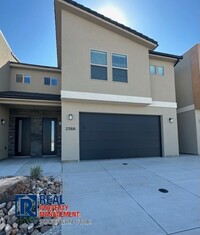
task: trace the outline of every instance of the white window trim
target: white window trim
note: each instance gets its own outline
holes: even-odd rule
[[[26,84],[30,84],[31,82],[31,75],[27,74],[21,74],[17,73],[15,77],[15,82],[17,83]],[[17,75],[22,75],[22,82],[18,82],[16,81]],[[30,77],[30,83],[25,83],[25,77]]]
[[[44,79],[46,78],[50,78],[50,84],[44,84],[43,82],[44,86],[51,86],[55,87],[58,86],[58,78],[51,77],[45,76]],[[52,85],[52,79],[56,79],[57,81],[57,85]],[[44,81],[44,80],[43,79],[43,81]]]
[[[115,81],[113,79],[113,70],[112,73],[112,81],[115,82],[120,82],[126,84],[127,84],[129,80],[128,77],[129,77],[128,74],[128,66],[129,68],[128,63],[129,65],[128,60],[128,55],[126,54],[124,54],[112,52],[111,55],[111,61],[112,69],[117,69],[126,70],[127,72],[127,82]],[[122,67],[119,67],[113,66],[112,59],[113,59],[113,55],[126,56],[127,62],[127,67],[126,68]]]
[[[90,61],[90,79],[96,81],[108,81],[108,53],[109,52],[101,50],[95,49],[91,49],[90,47],[90,52],[88,53],[90,53],[89,57]],[[107,69],[107,78],[106,80],[100,79],[98,79],[92,78],[91,70],[91,66],[96,66],[100,67],[105,68]],[[91,62],[91,55],[92,51],[101,52],[106,53],[106,63],[107,61],[106,65],[96,64]]]

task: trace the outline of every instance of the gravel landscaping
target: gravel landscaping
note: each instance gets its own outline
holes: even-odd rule
[[[54,225],[50,220],[52,218],[40,218],[33,218],[25,217],[27,218],[20,217],[16,217],[15,212],[15,202],[14,200],[15,194],[38,194],[36,195],[42,194],[49,195],[58,194],[62,194],[62,181],[59,179],[50,176],[46,177],[41,177],[38,179],[32,179],[29,177],[16,176],[18,177],[5,177],[0,179],[0,235],[32,235],[43,234],[47,235],[54,234],[61,234],[61,226],[56,221]],[[48,219],[50,221],[48,224]]]

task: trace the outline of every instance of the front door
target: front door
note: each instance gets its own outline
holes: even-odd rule
[[[15,155],[18,156],[30,156],[31,142],[31,119],[29,118],[16,118],[16,125],[15,148]]]
[[[56,143],[57,135],[56,131],[57,129],[57,120],[55,119],[44,118],[43,121],[43,155],[56,155],[57,153],[57,147]]]

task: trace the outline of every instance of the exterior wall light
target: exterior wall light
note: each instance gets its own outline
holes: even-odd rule
[[[5,119],[1,119],[1,124],[4,125],[6,124],[6,120]]]
[[[169,118],[169,123],[174,123],[174,119],[173,118]]]
[[[73,120],[73,114],[69,114],[68,116],[68,120]]]

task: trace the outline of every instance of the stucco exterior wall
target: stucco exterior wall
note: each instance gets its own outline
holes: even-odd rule
[[[0,159],[3,159],[8,157],[8,136],[9,120],[9,109],[5,107],[6,106],[0,104]],[[2,125],[1,120],[2,119],[4,119],[6,123],[4,124],[6,125]]]
[[[194,154],[198,154],[197,141],[196,119],[195,116],[195,110],[190,110],[192,111],[189,111],[181,113],[178,114],[178,125],[179,139],[179,143],[180,153]]]
[[[151,92],[149,70],[149,57],[148,48],[138,44],[107,29],[88,21],[87,20],[66,11],[62,11],[62,90],[97,93],[122,95],[146,97],[151,97]],[[108,66],[108,80],[106,81],[91,79],[90,62],[90,53],[91,49],[107,52]],[[127,55],[128,61],[128,83],[116,82],[112,81],[112,53]]]
[[[183,60],[176,65],[175,70],[175,80],[176,92],[176,96],[178,107],[179,108],[180,108],[192,105],[194,104],[194,99],[192,81],[192,70],[191,65],[190,52],[187,52],[184,56]]]
[[[61,76],[60,72],[51,72],[47,70],[48,71],[41,71],[38,69],[32,70],[34,69],[11,68],[10,75],[10,85],[9,90],[12,91],[34,92],[39,93],[56,94],[60,94],[61,86]],[[30,84],[21,83],[17,83],[16,80],[16,74],[30,75],[31,76],[31,80]],[[46,77],[57,78],[58,82],[57,86],[44,85],[44,77]]]
[[[10,48],[7,43],[3,35],[0,30],[0,91],[7,91],[9,88],[9,61],[16,61],[16,60],[13,56],[11,52]]]
[[[79,112],[87,112],[104,113],[127,114],[136,114],[153,115],[157,115],[161,116],[161,122],[162,142],[163,142],[162,146],[163,156],[179,155],[178,140],[177,124],[176,113],[176,109],[168,108],[143,107],[139,107],[130,105],[123,105],[96,103],[72,102],[68,102],[63,100],[62,103],[62,161],[79,161],[80,157],[79,128]],[[67,131],[65,127],[74,127],[77,129],[74,131]],[[73,120],[71,121],[68,120],[68,114],[73,114]],[[174,118],[174,123],[169,123],[169,118]]]
[[[157,59],[150,59],[149,63],[151,64],[149,65],[162,66],[164,67],[164,76],[154,75],[150,75],[152,100],[153,99],[155,101],[174,102],[176,102],[175,85],[174,68],[174,64],[171,62],[169,62]]]
[[[196,126],[197,138],[197,150],[198,148],[197,152],[199,156],[200,154],[200,110],[198,109],[199,110],[195,110],[195,114],[196,124],[195,122]]]

